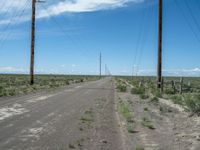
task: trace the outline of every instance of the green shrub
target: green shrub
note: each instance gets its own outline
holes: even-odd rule
[[[144,148],[139,146],[138,147],[137,146],[135,150],[144,150]]]
[[[169,95],[174,94],[175,94],[173,89],[165,89],[164,92],[166,94],[171,94]]]
[[[183,100],[181,95],[174,95],[170,97],[174,103],[175,104],[183,105]]]
[[[2,92],[3,88],[4,87],[0,85],[0,92]]]
[[[119,110],[124,118],[126,119],[126,121],[130,120],[130,117],[132,120],[132,116],[130,112],[130,110],[129,106],[130,108],[129,104],[122,101],[119,105]]]
[[[69,85],[69,81],[68,80],[64,82],[66,83],[64,84]]]
[[[158,103],[159,102],[159,98],[155,97],[153,97],[152,99],[151,97],[151,102]]]
[[[127,131],[130,133],[136,133],[138,131],[135,131],[134,126],[132,124],[128,124],[127,127]]]
[[[195,113],[200,114],[200,94],[194,94],[192,95],[187,95],[184,97],[184,101],[186,106],[191,112]]]
[[[145,94],[145,88],[143,87],[134,87],[133,89],[132,87],[131,93],[134,94],[139,94],[137,95],[142,94],[140,95],[144,94]]]
[[[75,76],[49,75],[36,75],[35,78],[35,84],[31,86],[29,84],[29,76],[27,75],[0,75],[0,97],[5,96],[13,96],[19,94],[25,94],[31,92],[33,92],[44,89],[51,89],[49,88],[55,89],[53,88],[69,85],[69,81],[71,80],[75,81],[76,80],[80,82],[82,82],[85,77],[79,76]],[[87,78],[95,80],[98,79],[95,77],[87,77]]]
[[[146,94],[140,94],[140,98],[143,99],[148,99],[150,97]]]
[[[164,108],[160,106],[159,110],[161,111],[159,112],[164,112]]]
[[[117,87],[118,91],[121,92],[126,92],[127,90],[127,89],[126,85],[119,84]]]
[[[148,118],[144,117],[141,124],[145,127],[150,128],[148,129],[154,130],[155,128],[152,123]]]
[[[162,92],[159,90],[155,90],[155,92],[153,93],[155,97],[162,98]]]

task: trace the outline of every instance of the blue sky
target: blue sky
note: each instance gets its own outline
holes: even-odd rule
[[[57,1],[49,0],[44,4],[37,3],[36,38],[36,54],[35,63],[36,73],[76,74],[98,74],[99,70],[99,53],[102,52],[103,69],[106,63],[112,74],[123,75],[131,75],[132,73],[142,75],[156,75],[157,59],[157,34],[158,26],[157,15],[158,5],[157,0],[68,0],[59,0]],[[163,0],[164,4],[163,17],[163,71],[164,75],[188,76],[200,76],[200,63],[199,59],[200,53],[200,14],[200,4],[199,0]],[[0,4],[0,73],[29,73],[30,42],[30,30],[31,4],[30,0],[12,0]]]

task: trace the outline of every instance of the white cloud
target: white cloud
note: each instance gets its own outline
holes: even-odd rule
[[[164,69],[163,71],[163,75],[166,76],[191,76],[200,77],[200,68],[195,68],[191,69]],[[138,75],[151,75],[149,76],[153,75],[155,76],[156,74],[156,70],[154,69],[142,69],[138,71]]]
[[[189,72],[199,72],[200,74],[200,68],[195,68],[193,69],[185,69],[182,71]]]
[[[27,1],[28,0],[12,0],[8,1],[5,1],[0,3],[0,9],[1,7],[0,13],[9,12],[14,10],[12,9],[15,9],[22,8],[25,4]]]
[[[52,16],[58,15],[64,13],[73,13],[90,12],[108,9],[112,9],[126,6],[129,2],[136,3],[142,2],[145,0],[63,0],[58,2],[58,1],[49,0],[44,4],[39,4],[38,2],[38,6],[41,5],[45,5],[46,10],[43,6],[37,7],[37,18],[45,18],[50,16],[48,15],[54,15]],[[13,13],[24,10],[23,16],[19,18],[19,17],[13,19],[12,22],[21,21],[26,21],[30,19],[30,15],[31,9],[30,4],[31,6],[31,1],[23,0],[11,0],[9,1],[5,1],[4,3],[0,3],[0,8],[2,8],[0,11],[0,25],[3,24],[8,24],[13,17]]]
[[[64,64],[59,67],[64,68],[67,66]]]
[[[69,68],[65,70],[60,69],[56,69],[52,68],[53,69],[36,68],[35,73],[38,74],[85,74],[98,75],[100,71],[96,70],[78,69],[73,68],[78,65],[73,64],[71,65],[61,65],[61,69],[62,67],[66,67],[68,66]],[[198,68],[186,69],[164,69],[163,71],[163,75],[166,76],[184,76],[188,77],[192,76],[196,77],[200,77],[200,67],[196,67]],[[0,66],[0,73],[17,73],[28,74],[29,72],[28,68],[17,67],[9,66]],[[138,69],[137,75],[148,76],[156,76],[156,69]],[[132,71],[127,69],[120,69],[123,71],[117,70],[113,71],[112,74],[115,75],[132,75]],[[136,72],[134,72],[134,75],[136,75]]]
[[[49,6],[47,10],[49,13],[47,14],[48,13],[44,10],[41,11],[38,16],[39,18],[48,17],[50,13],[51,16],[52,15],[58,15],[65,12],[71,12],[75,13],[84,12],[89,12],[101,10],[106,9],[111,9],[125,6],[127,3],[132,2],[139,3],[137,2],[141,2],[144,0],[74,0],[68,1],[70,0],[66,0],[61,2],[60,2],[54,5]]]
[[[77,67],[77,65],[75,64],[70,65],[73,67]]]
[[[9,66],[3,66],[1,67],[0,68],[0,73],[21,73],[26,71],[22,68],[15,67]]]

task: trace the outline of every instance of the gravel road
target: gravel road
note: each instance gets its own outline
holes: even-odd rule
[[[123,146],[120,132],[117,120],[114,104],[114,85],[111,78],[105,78],[101,80],[72,85],[62,89],[50,92],[44,92],[17,97],[7,98],[0,98],[0,150],[63,150],[74,149],[97,150],[123,150]]]

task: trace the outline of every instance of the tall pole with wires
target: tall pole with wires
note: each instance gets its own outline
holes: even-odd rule
[[[100,74],[99,78],[101,78],[101,72],[102,68],[101,70],[102,66],[102,55],[100,51],[100,59],[99,57],[100,61]]]
[[[31,49],[30,64],[30,84],[33,85],[34,83],[34,62],[35,46],[35,20],[36,4],[36,0],[32,0],[32,16],[31,31]]]
[[[107,74],[107,68],[106,70],[107,67],[105,63],[105,77]]]
[[[162,0],[158,0],[159,2],[159,12],[158,16],[159,20],[158,23],[159,21],[158,38],[158,59],[157,74],[157,86],[160,90],[162,86],[162,23],[163,7],[163,2]]]

